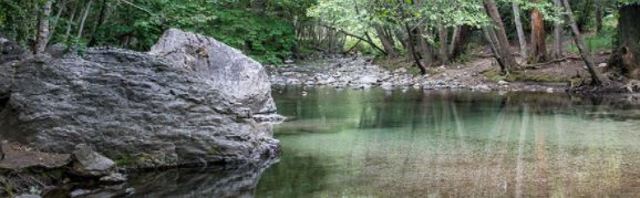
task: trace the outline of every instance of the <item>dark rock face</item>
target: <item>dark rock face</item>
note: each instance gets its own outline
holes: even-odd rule
[[[29,56],[28,52],[21,47],[16,43],[7,39],[0,34],[0,109],[2,108],[4,101],[9,91],[11,83],[11,75],[13,72],[12,63],[19,60],[23,59]]]
[[[28,52],[21,47],[16,43],[0,35],[0,64],[4,64],[5,63],[22,59],[28,56]]]
[[[230,62],[235,66],[247,66],[242,69],[235,69],[231,65],[222,70],[211,68],[210,73],[223,72],[227,77],[220,79],[215,76],[204,75],[202,71],[189,69],[149,54],[117,49],[89,49],[81,56],[68,55],[60,59],[42,56],[23,61],[14,70],[10,97],[5,108],[0,113],[0,136],[49,152],[71,153],[77,144],[86,144],[95,147],[96,151],[112,159],[120,165],[144,168],[185,165],[203,165],[209,162],[241,163],[257,161],[277,155],[278,141],[272,138],[270,124],[257,122],[252,115],[256,113],[275,112],[267,77],[261,66],[231,48],[220,45],[212,48],[209,56],[213,59],[219,55],[224,56],[208,66]],[[239,80],[225,83],[231,77]],[[246,87],[246,95],[240,92]],[[255,82],[245,82],[251,78]]]
[[[175,66],[192,71],[196,74],[205,79],[213,86],[212,88],[218,90],[233,102],[241,104],[250,108],[251,112],[256,114],[271,113],[275,112],[276,108],[271,96],[269,77],[261,64],[245,56],[238,50],[232,48],[214,39],[200,35],[186,32],[176,29],[170,29],[165,32],[156,45],[154,45],[149,53],[153,55],[164,57]]]

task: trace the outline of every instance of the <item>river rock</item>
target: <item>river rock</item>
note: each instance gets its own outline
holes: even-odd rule
[[[245,56],[242,52],[212,38],[175,29],[169,29],[151,49],[149,53],[158,56],[165,58],[176,66],[190,70],[204,79],[222,94],[227,95],[226,98],[249,107],[255,113],[272,113],[276,110],[274,102],[271,97],[269,78],[266,71],[261,64],[252,59]]]
[[[72,156],[73,161],[72,168],[74,173],[80,175],[80,176],[97,177],[105,176],[113,172],[115,167],[115,163],[110,159],[96,152],[89,146],[85,144],[78,144],[75,149]]]
[[[0,110],[0,136],[47,152],[72,153],[78,144],[87,144],[103,155],[126,167],[153,168],[186,165],[205,165],[211,162],[230,164],[254,162],[277,155],[278,141],[272,138],[271,125],[257,122],[252,116],[275,111],[268,81],[262,66],[239,52],[212,39],[174,30],[170,30],[156,47],[173,45],[190,46],[185,40],[173,40],[177,44],[169,44],[173,34],[209,42],[210,46],[199,43],[193,45],[208,48],[209,64],[177,64],[175,59],[164,60],[158,53],[153,55],[121,49],[88,49],[81,55],[66,55],[62,58],[53,58],[49,56],[38,56],[21,62],[16,67],[6,108]],[[172,54],[163,54],[170,58],[188,54],[176,52]],[[222,65],[219,69],[214,65]]]

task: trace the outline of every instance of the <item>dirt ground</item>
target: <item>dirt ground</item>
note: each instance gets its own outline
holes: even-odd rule
[[[529,67],[521,57],[516,60],[521,64],[523,68],[517,69],[510,75],[506,76],[499,74],[499,66],[493,57],[488,53],[478,53],[473,55],[468,61],[461,62],[455,62],[449,65],[433,66],[428,68],[428,75],[423,77],[431,81],[460,84],[464,87],[471,87],[479,85],[486,85],[492,90],[521,91],[536,91],[557,92],[564,91],[574,84],[578,84],[589,79],[589,75],[582,59],[576,55],[569,55],[561,61],[551,61],[554,63],[544,64],[538,64]],[[417,74],[417,70],[412,65],[412,61],[405,58],[380,61],[376,62],[391,71],[400,67],[409,67],[412,72]],[[594,53],[596,69],[602,72],[606,72],[606,64],[610,55],[604,52]]]

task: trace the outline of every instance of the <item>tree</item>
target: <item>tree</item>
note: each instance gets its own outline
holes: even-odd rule
[[[33,50],[34,54],[40,54],[44,52],[47,46],[47,42],[49,41],[49,34],[50,30],[49,23],[49,18],[51,14],[52,4],[53,4],[53,0],[47,0],[43,6],[41,15],[39,18],[38,27],[38,31],[35,45]]]
[[[592,79],[591,84],[597,86],[602,84],[602,77],[600,77],[600,73],[597,71],[595,69],[593,58],[588,48],[587,48],[583,38],[581,34],[572,11],[570,4],[568,0],[562,0],[565,11],[566,11],[569,24],[572,30],[573,36],[575,43],[578,48],[583,60]]]
[[[554,22],[553,46],[552,57],[556,59],[563,57],[563,46],[562,44],[563,40],[562,36],[564,31],[563,22],[564,20],[560,19],[560,20]],[[554,0],[554,5],[557,7],[563,7],[562,4],[561,0]]]
[[[494,0],[484,0],[484,4],[486,12],[491,17],[493,27],[489,27],[493,31],[489,31],[490,37],[495,37],[495,39],[491,39],[495,44],[495,48],[494,55],[495,53],[498,60],[498,62],[501,66],[503,74],[509,74],[511,70],[517,66],[515,59],[511,53],[511,49],[510,46],[505,29],[505,27],[499,12],[496,4]]]
[[[627,77],[635,79],[640,79],[640,23],[636,20],[640,19],[640,4],[636,3],[630,3],[621,6],[619,9],[618,32],[615,42],[615,49],[609,61],[610,67],[615,68],[617,72]]]
[[[541,13],[539,9],[534,7],[531,12],[531,46],[532,50],[529,61],[531,63],[545,62],[546,58],[546,41],[545,43],[546,36],[544,24],[544,17],[542,13]],[[533,0],[534,4],[540,0]]]
[[[521,53],[520,51],[520,56],[524,58],[528,57],[528,54],[527,43],[522,23],[522,20],[520,14],[520,8],[518,4],[518,1],[513,1],[512,3],[512,7],[514,15],[514,22],[516,27]]]

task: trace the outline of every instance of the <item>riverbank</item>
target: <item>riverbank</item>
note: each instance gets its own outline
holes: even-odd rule
[[[498,66],[494,59],[487,54],[477,54],[464,63],[456,63],[428,68],[428,75],[419,75],[409,59],[403,58],[388,60],[375,60],[371,57],[343,57],[311,62],[305,62],[269,68],[272,84],[278,86],[328,86],[338,88],[361,88],[380,87],[384,89],[399,89],[410,88],[428,90],[465,90],[486,92],[493,91],[521,92],[566,92],[582,85],[588,74],[584,68],[582,60],[577,57],[570,56],[562,60],[553,63],[529,66],[513,73],[507,77],[498,74]],[[606,71],[608,53],[598,53],[596,60],[598,70]]]

